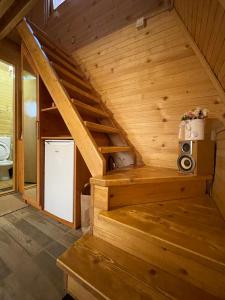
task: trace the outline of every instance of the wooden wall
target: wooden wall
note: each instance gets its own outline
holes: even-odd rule
[[[217,91],[212,84],[208,76],[191,47],[179,24],[176,15],[172,12],[167,11],[148,20],[147,27],[140,31],[136,31],[135,22],[131,24],[79,49],[72,54],[78,60],[109,109],[113,112],[115,118],[127,134],[131,142],[142,156],[144,162],[148,165],[176,168],[177,150],[177,138],[179,119],[182,113],[197,106],[207,107],[210,111],[210,122],[213,127],[218,127],[225,122],[225,105],[219,97]]]
[[[13,126],[14,120],[13,116],[14,104],[14,70],[11,72],[8,70],[9,64],[1,60],[0,61],[0,136],[5,136],[3,135],[12,136],[13,134]]]
[[[217,147],[216,162],[215,175],[213,187],[213,197],[224,218],[225,218],[225,127],[224,130],[217,134]]]
[[[211,68],[221,84],[224,90],[225,88],[225,0],[175,0],[174,4],[176,9],[181,17],[196,43],[201,51],[205,57]]]
[[[153,0],[149,1],[145,0],[78,0],[75,1],[67,0],[52,14],[51,14],[45,27],[44,28],[55,41],[71,52],[78,48],[109,34],[116,30],[133,22],[138,18],[144,16],[149,12],[153,14],[157,11],[161,11],[168,7],[169,3],[169,0]],[[48,14],[46,7],[49,0],[40,0],[37,5],[30,14],[31,20],[41,27],[47,14]]]

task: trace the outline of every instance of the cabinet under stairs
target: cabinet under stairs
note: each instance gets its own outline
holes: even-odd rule
[[[92,175],[92,176],[103,175],[107,172],[107,159],[110,154],[121,152],[129,152],[135,164],[135,151],[132,145],[130,144],[121,128],[116,123],[112,115],[106,108],[102,102],[100,97],[86,79],[84,75],[77,66],[73,58],[49,39],[47,35],[33,24],[27,22],[25,19],[16,27],[22,39],[23,46],[31,57],[36,69],[49,93],[54,104],[41,110],[46,114],[54,112],[61,115],[71,135],[74,139]],[[113,139],[112,135],[116,135],[117,144],[115,146],[115,138]]]
[[[67,277],[67,292],[78,299],[103,299],[128,300],[139,299],[197,299],[225,299],[225,240],[224,236],[225,228],[225,222],[207,193],[212,176],[183,176],[174,170],[145,167],[115,172],[105,176],[98,176],[91,179],[94,210],[92,224],[92,234],[85,236],[64,253],[58,260],[58,265],[65,273]]]

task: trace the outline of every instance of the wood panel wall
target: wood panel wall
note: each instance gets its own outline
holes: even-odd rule
[[[0,61],[0,136],[4,136],[4,135],[12,137],[13,133],[13,126],[14,120],[13,116],[14,104],[14,70],[13,72],[9,72],[9,64],[1,60]]]
[[[176,9],[196,43],[206,59],[214,73],[218,79],[224,90],[225,88],[225,2],[222,0],[175,0],[174,4]]]
[[[82,67],[114,116],[116,120],[126,132],[131,142],[142,156],[144,162],[148,165],[176,168],[177,150],[177,137],[179,120],[182,113],[197,106],[207,107],[210,111],[210,124],[214,127],[218,127],[225,122],[225,107],[218,95],[207,74],[199,61],[180,26],[174,13],[167,11],[148,20],[146,28],[137,31],[133,23],[74,52],[74,56],[80,63]]]
[[[215,175],[213,187],[213,197],[216,203],[224,218],[225,218],[225,127],[224,130],[217,134],[217,145],[216,162]]]
[[[45,21],[48,13],[48,4],[49,0],[39,0],[37,6],[32,11],[29,16],[33,22],[39,26],[44,28],[51,37],[53,39],[64,48],[71,52],[78,48],[94,41],[113,32],[114,31],[133,22],[138,18],[144,16],[149,12],[154,13],[168,8],[170,0],[153,0],[149,1],[143,0],[79,0],[74,1],[67,0],[54,11],[48,18],[46,26],[42,26]]]

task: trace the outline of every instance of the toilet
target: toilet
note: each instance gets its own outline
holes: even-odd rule
[[[9,180],[10,178],[9,173],[9,169],[11,169],[13,165],[13,161],[9,160],[8,160],[10,156],[10,152],[11,138],[9,137],[4,136],[0,136],[0,180]]]

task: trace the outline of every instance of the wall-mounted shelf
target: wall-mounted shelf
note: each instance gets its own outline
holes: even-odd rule
[[[52,107],[43,108],[42,107],[41,112],[58,112],[58,108],[55,106],[50,106]]]

